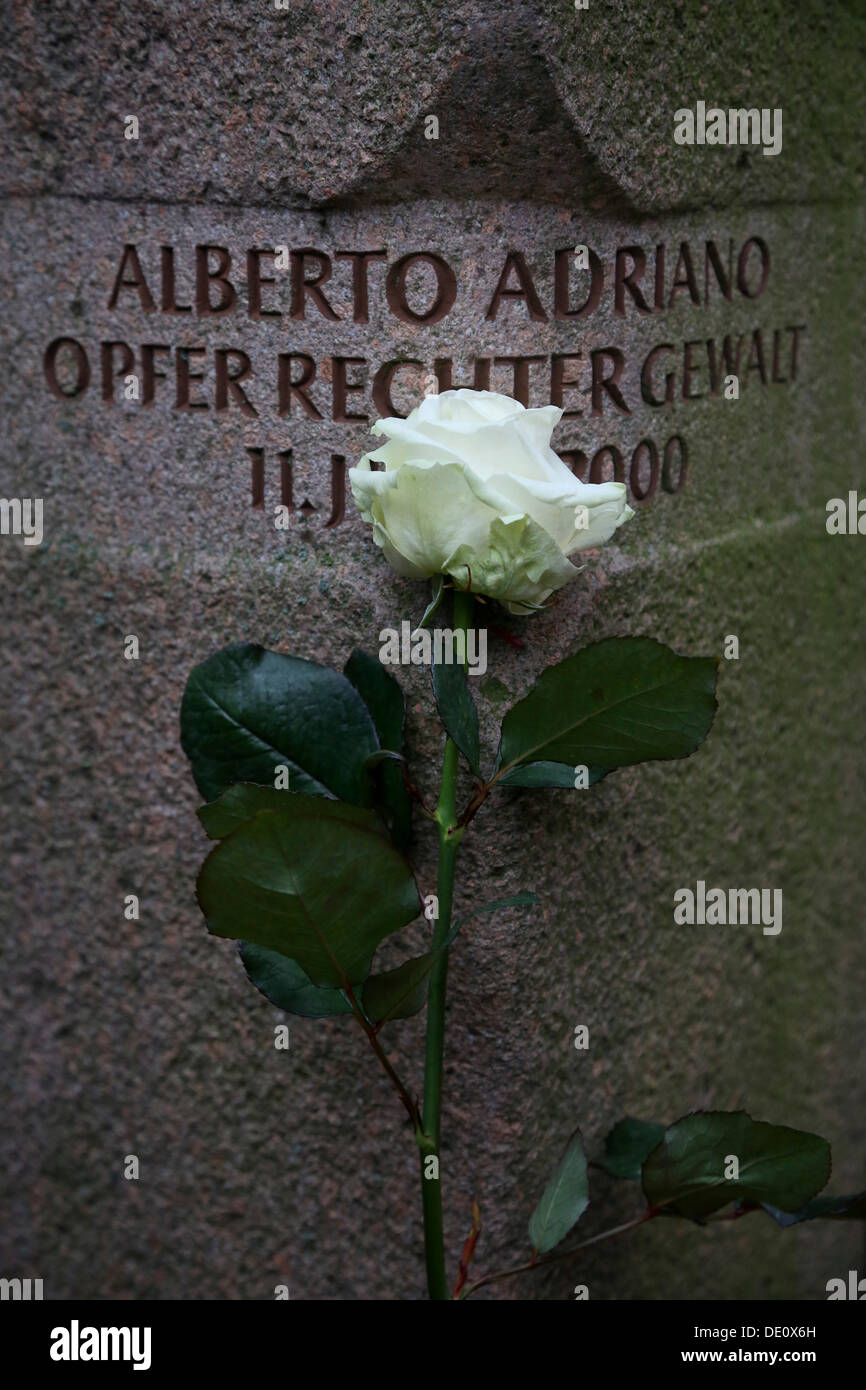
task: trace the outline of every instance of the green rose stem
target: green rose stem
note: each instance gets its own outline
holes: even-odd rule
[[[443,947],[451,926],[455,865],[463,829],[458,823],[456,804],[458,761],[458,746],[447,737],[444,753],[440,793],[434,817],[439,827],[438,910],[431,950],[441,952],[431,972],[428,995],[425,1070],[422,1119],[423,1127],[417,1138],[421,1154],[421,1179],[428,1289],[430,1299],[447,1301],[450,1297],[445,1268],[441,1183],[438,1170],[435,1177],[424,1175],[428,1158],[439,1157],[441,1129],[441,1105],[448,950]],[[454,631],[466,632],[471,622],[474,600],[469,592],[454,591]]]

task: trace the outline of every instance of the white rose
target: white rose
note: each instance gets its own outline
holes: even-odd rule
[[[513,613],[531,612],[579,572],[567,556],[602,544],[633,514],[622,483],[587,484],[579,481],[553,451],[548,441],[563,412],[557,406],[529,409],[499,393],[461,389],[428,396],[406,419],[390,418],[378,421],[371,430],[389,441],[366,455],[349,473],[353,494],[364,519],[372,524],[374,539],[398,574],[421,579],[441,573],[450,575],[457,587],[498,599]],[[385,463],[385,472],[372,470],[372,462]]]

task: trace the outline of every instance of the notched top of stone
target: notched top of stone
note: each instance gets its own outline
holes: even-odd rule
[[[866,13],[839,0],[733,0],[726,5],[625,0],[589,0],[585,10],[566,0],[491,5],[483,0],[288,0],[288,10],[276,9],[276,0],[210,0],[206,8],[182,1],[98,0],[85,8],[60,0],[23,0],[3,12],[1,124],[6,160],[1,187],[8,194],[66,193],[107,198],[297,207],[359,206],[422,196],[527,198],[620,213],[856,196],[863,183],[863,156],[857,132]],[[674,111],[700,102],[723,108],[782,109],[783,152],[766,158],[759,147],[679,146],[673,141]],[[124,139],[124,117],[138,116],[139,140]],[[428,116],[439,120],[439,140],[426,138]]]

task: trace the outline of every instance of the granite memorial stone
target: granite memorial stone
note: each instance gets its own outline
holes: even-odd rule
[[[427,592],[385,567],[346,485],[379,417],[407,414],[425,394],[468,385],[563,409],[552,444],[580,479],[624,481],[636,517],[547,610],[529,620],[495,614],[486,676],[473,683],[490,747],[503,710],[532,683],[537,667],[597,638],[631,631],[722,659],[714,740],[686,763],[624,770],[593,792],[505,793],[495,841],[480,815],[461,892],[485,883],[498,896],[545,884],[533,920],[508,912],[460,939],[452,984],[445,1094],[448,1246],[456,1261],[477,1196],[490,1248],[515,1255],[548,1158],[578,1123],[596,1146],[622,1113],[666,1122],[692,1108],[727,1108],[833,1135],[837,1191],[864,1185],[862,584],[863,402],[852,367],[863,346],[862,151],[855,108],[864,16],[845,3],[699,5],[407,3],[99,4],[15,4],[4,15],[2,268],[4,696],[2,1271],[44,1279],[45,1298],[270,1299],[279,1282],[298,1300],[420,1297],[415,1154],[393,1163],[394,1101],[342,1020],[291,1021],[289,1050],[273,1049],[276,1013],[202,929],[190,884],[204,846],[177,728],[186,673],[220,644],[246,639],[340,667],[355,646],[376,652],[381,630],[421,616]],[[713,1243],[663,1221],[627,1248],[603,1246],[582,1271],[593,1299],[824,1298],[827,1279],[857,1265],[863,1241],[858,1225],[826,1222],[773,1235],[742,1221]],[[784,890],[782,929],[677,923],[673,895],[696,882]],[[424,672],[406,666],[410,744],[422,755],[437,749]],[[495,1297],[571,1299],[571,1275],[551,1269],[533,1284],[502,1284]],[[418,1019],[404,1023],[392,1046],[417,1053]],[[846,527],[827,527],[831,499],[845,499]],[[124,1180],[126,1156],[138,1156],[140,1179]]]

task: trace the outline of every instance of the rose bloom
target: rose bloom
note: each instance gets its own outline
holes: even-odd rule
[[[372,525],[374,539],[398,574],[420,579],[440,574],[450,575],[457,588],[496,598],[516,615],[534,611],[579,572],[567,557],[606,542],[634,512],[627,504],[624,483],[587,484],[579,481],[553,451],[548,441],[563,412],[556,406],[530,409],[499,393],[461,389],[428,396],[406,419],[388,418],[374,424],[372,434],[387,436],[387,443],[365,455],[348,476],[363,519]],[[373,462],[385,464],[385,472],[372,469]]]

